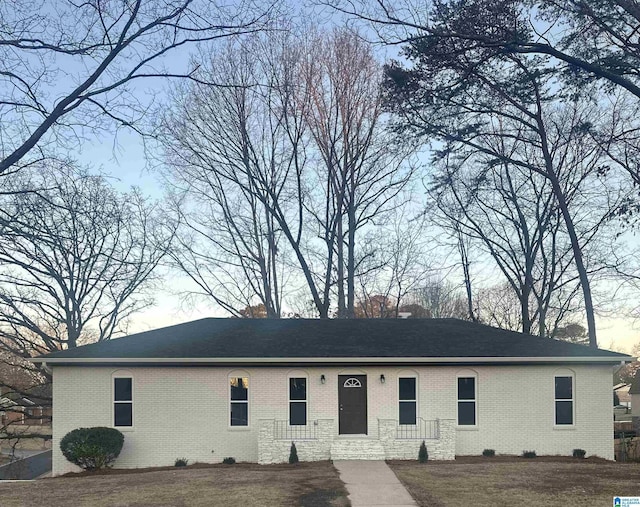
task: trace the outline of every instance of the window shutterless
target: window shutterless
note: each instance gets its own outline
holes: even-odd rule
[[[472,426],[476,425],[476,377],[459,377],[458,379],[458,425],[463,426],[467,425]]]
[[[132,378],[126,377],[117,377],[113,379],[114,383],[114,403],[114,426],[119,427],[129,427],[133,426],[133,410],[132,387]]]
[[[232,377],[230,380],[230,426],[248,426],[248,413],[249,403],[248,399],[249,381],[248,377]]]
[[[416,425],[417,407],[416,378],[408,377],[410,378],[399,378],[399,425]]]
[[[573,425],[574,421],[573,414],[574,411],[573,376],[555,376],[555,425]]]
[[[289,424],[292,426],[303,425],[303,426],[307,424],[307,378],[289,378]]]

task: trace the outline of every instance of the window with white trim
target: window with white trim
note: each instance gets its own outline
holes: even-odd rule
[[[570,375],[557,375],[554,377],[555,399],[555,425],[574,425],[574,378]]]
[[[477,410],[476,395],[476,377],[461,377],[463,376],[457,378],[457,390],[458,394],[457,399],[458,416],[457,421],[459,426],[475,426],[477,419],[476,414]]]
[[[113,423],[115,427],[129,427],[133,426],[133,404],[132,389],[133,379],[130,377],[113,377],[113,390],[114,396],[113,400],[114,412],[114,421]]]
[[[416,425],[417,407],[417,379],[414,377],[401,377],[398,379],[399,399],[399,425]]]
[[[307,423],[307,378],[303,377],[289,377],[289,424],[292,426],[305,426]]]
[[[249,401],[248,397],[249,387],[249,377],[230,377],[230,426],[248,426],[249,414]]]

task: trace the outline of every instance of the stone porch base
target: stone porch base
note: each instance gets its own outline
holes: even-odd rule
[[[337,435],[335,421],[330,419],[309,422],[316,426],[315,437],[306,439],[286,438],[284,434],[275,439],[275,420],[261,420],[258,447],[258,464],[284,463],[288,462],[292,442],[295,442],[299,461],[341,460],[417,459],[420,445],[424,439],[430,460],[453,460],[455,456],[455,420],[441,419],[437,421],[438,432],[435,438],[423,438],[418,435],[413,438],[397,438],[397,420],[378,420],[378,436],[347,438]]]

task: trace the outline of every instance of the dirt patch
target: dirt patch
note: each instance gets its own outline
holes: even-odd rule
[[[442,506],[473,505],[479,507],[501,505],[522,505],[546,507],[563,506],[573,507],[611,505],[614,496],[635,496],[640,494],[640,464],[623,464],[601,460],[546,457],[530,459],[511,457],[483,458],[469,457],[455,462],[430,462],[424,465],[413,462],[389,462],[390,466],[418,503],[423,506]]]
[[[51,507],[84,506],[197,506],[223,505],[231,507],[285,506],[302,505],[317,507],[343,507],[348,505],[347,493],[334,467],[328,461],[295,465],[274,465],[262,466],[254,464],[219,465],[196,465],[180,468],[147,469],[141,472],[129,470],[112,470],[90,474],[86,473],[25,483],[0,484],[0,494],[3,506],[34,505],[43,504]]]

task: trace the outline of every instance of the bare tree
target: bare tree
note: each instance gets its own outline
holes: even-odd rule
[[[421,214],[415,217],[411,216],[405,207],[393,211],[388,217],[388,223],[379,225],[361,242],[364,246],[356,263],[356,280],[357,284],[356,305],[356,317],[370,317],[397,318],[407,304],[415,303],[412,296],[425,283],[433,269],[427,237],[425,216]],[[379,308],[383,302],[383,311]]]
[[[572,98],[553,93],[549,75],[536,59],[527,60],[508,54],[498,61],[478,62],[476,53],[460,51],[447,39],[432,38],[416,40],[406,51],[416,65],[408,70],[398,65],[388,67],[390,104],[399,115],[406,132],[445,141],[444,149],[437,152],[441,157],[454,152],[461,157],[475,156],[484,157],[487,166],[508,163],[540,176],[548,181],[553,197],[564,223],[563,228],[571,244],[573,259],[579,277],[591,345],[596,346],[595,314],[588,269],[570,202],[572,188],[566,182],[594,172],[602,152],[599,146],[589,140],[588,130],[582,127],[585,118],[597,113],[595,107],[585,110],[578,104],[557,113],[558,104],[565,100],[571,105]],[[563,115],[573,119],[569,122],[557,120]],[[616,201],[607,204],[616,207]]]
[[[177,251],[176,260],[201,289],[234,315],[238,304],[222,301],[242,297],[244,307],[255,297],[275,317],[283,299],[282,267],[300,276],[320,318],[328,318],[335,293],[339,315],[346,316],[349,305],[353,309],[360,231],[396,206],[396,199],[409,182],[413,168],[405,165],[408,149],[394,149],[382,118],[379,86],[382,69],[356,35],[341,30],[329,35],[314,32],[298,35],[284,31],[267,39],[259,37],[233,42],[223,56],[204,61],[201,81],[178,92],[177,105],[165,117],[158,138],[164,146],[171,183],[184,191],[187,200],[191,189],[199,202],[188,215],[182,214],[183,225],[192,228],[197,223],[199,236],[207,241],[212,253],[195,258],[191,245],[187,249],[189,263]],[[225,89],[201,84],[212,81],[226,85]],[[206,289],[203,275],[217,282]]]
[[[16,0],[0,4],[0,175],[37,163],[64,146],[71,148],[87,134],[122,127],[139,130],[139,121],[150,106],[135,87],[142,78],[180,77],[194,79],[195,68],[183,68],[170,58],[178,51],[198,43],[263,29],[272,10],[271,6],[249,0],[237,2],[225,7],[211,0],[131,0],[112,2],[93,0],[79,3],[68,0],[56,2]]]
[[[427,280],[420,286],[414,290],[409,300],[425,309],[428,318],[456,318],[464,320],[468,320],[469,316],[463,291],[461,290],[460,286],[442,277],[434,276]]]
[[[163,117],[157,133],[166,157],[165,179],[173,195],[171,213],[180,225],[176,249],[171,252],[173,263],[197,285],[197,294],[210,299],[234,316],[246,316],[240,309],[258,304],[264,306],[268,317],[281,317],[287,254],[285,233],[301,255],[302,223],[292,223],[302,210],[303,200],[296,204],[291,196],[302,193],[298,176],[304,165],[300,120],[295,114],[293,99],[297,53],[288,41],[290,36],[280,33],[268,41],[255,37],[250,40],[233,39],[222,52],[211,56],[201,53],[204,62],[199,73],[202,82],[175,88],[172,99],[172,107]],[[215,81],[227,86],[207,86],[203,81]],[[288,213],[297,207],[298,213]]]
[[[318,179],[325,182],[326,191],[312,209],[324,210],[322,214],[315,212],[315,218],[324,230],[335,230],[337,237],[335,248],[337,307],[337,317],[353,317],[356,294],[356,256],[358,231],[398,204],[393,202],[406,187],[413,174],[413,168],[406,161],[413,148],[395,143],[384,125],[382,116],[381,69],[369,45],[356,34],[343,29],[334,31],[333,35],[312,38],[304,72],[305,84],[309,99],[306,117],[311,135],[323,162],[319,169]]]
[[[0,351],[18,361],[49,352],[75,347],[88,341],[102,341],[123,330],[130,316],[153,302],[146,290],[154,280],[153,272],[169,246],[171,237],[159,236],[154,216],[154,209],[135,191],[125,195],[118,195],[102,177],[63,168],[39,168],[33,175],[25,172],[10,182],[5,178],[2,188],[7,191],[0,206]],[[34,370],[26,367],[43,382],[51,382],[49,371],[42,369]],[[24,388],[18,385],[8,386],[19,394]],[[28,188],[41,189],[36,192],[23,192]]]

